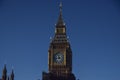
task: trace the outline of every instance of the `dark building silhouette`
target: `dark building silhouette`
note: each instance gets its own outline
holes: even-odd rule
[[[9,77],[7,74],[7,69],[5,64],[3,70],[2,74],[2,78],[0,80],[14,80],[14,72],[13,69]]]
[[[42,80],[76,80],[76,79],[73,73],[72,72],[72,52],[69,40],[68,40],[66,32],[66,26],[63,20],[62,13],[62,3],[60,3],[60,12],[58,20],[56,25],[55,26],[55,34],[50,43],[49,49],[48,52],[48,63],[49,71],[48,73],[44,72],[43,72],[42,76]]]

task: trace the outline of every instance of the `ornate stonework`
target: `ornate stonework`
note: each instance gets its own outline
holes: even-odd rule
[[[48,73],[44,72],[43,73],[42,80],[76,80],[74,74],[72,72],[72,52],[70,44],[66,34],[66,26],[63,20],[62,15],[62,4],[60,4],[60,13],[57,24],[56,25],[55,30],[55,34],[50,44],[48,52],[48,63],[49,71]]]

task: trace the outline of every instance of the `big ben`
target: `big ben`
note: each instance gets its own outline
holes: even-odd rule
[[[62,14],[62,3],[60,3],[60,11],[58,20],[56,25],[55,26],[55,34],[50,43],[49,49],[48,52],[48,65],[49,71],[48,73],[44,72],[43,71],[43,75],[42,73],[43,77],[42,80],[76,80],[74,74],[72,72],[72,52],[69,40],[68,40],[66,32],[66,26],[63,19]]]

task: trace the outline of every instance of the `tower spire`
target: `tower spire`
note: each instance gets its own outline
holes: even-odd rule
[[[60,15],[62,15],[62,2],[61,1],[59,6],[60,8]]]
[[[59,27],[57,28],[61,27],[65,27],[65,25],[62,15],[62,8],[63,6],[61,1],[59,6],[60,10],[58,21],[56,27]]]
[[[14,71],[13,68],[10,76],[10,80],[14,80]]]
[[[7,73],[6,64],[4,64],[4,67],[2,76],[2,80],[6,80],[7,78]]]

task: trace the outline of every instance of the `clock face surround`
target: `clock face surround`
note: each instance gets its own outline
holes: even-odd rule
[[[54,62],[59,64],[63,63],[64,59],[64,55],[62,53],[58,52],[59,53],[54,54],[53,58]]]

